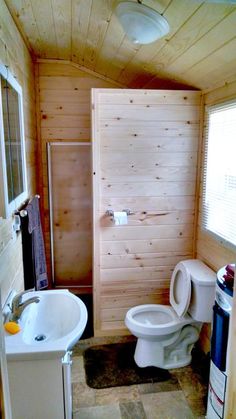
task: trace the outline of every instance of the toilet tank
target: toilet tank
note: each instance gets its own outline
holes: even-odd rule
[[[213,313],[212,309],[214,304],[215,297],[216,277],[216,273],[208,267],[201,261],[196,259],[191,260],[187,260],[183,262],[191,277],[191,298],[189,307],[188,312],[194,320],[202,322],[212,322]]]

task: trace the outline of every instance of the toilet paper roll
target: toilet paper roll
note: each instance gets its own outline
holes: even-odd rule
[[[124,225],[128,224],[128,222],[127,213],[124,211],[120,211],[122,212],[114,212],[113,218],[115,226],[116,225]]]

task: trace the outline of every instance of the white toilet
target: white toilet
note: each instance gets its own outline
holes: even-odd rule
[[[170,302],[171,306],[154,304],[141,305],[132,308],[126,313],[125,324],[132,334],[138,338],[134,358],[139,367],[154,366],[166,369],[182,367],[188,365],[191,361],[191,352],[194,343],[198,340],[201,327],[203,322],[212,322],[212,308],[214,304],[216,277],[215,273],[202,262],[196,259],[179,262],[176,266],[171,277],[170,290]]]

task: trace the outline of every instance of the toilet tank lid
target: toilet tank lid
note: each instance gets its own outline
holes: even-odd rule
[[[215,286],[216,282],[216,273],[200,260],[196,259],[190,259],[188,260],[180,262],[183,263],[189,272],[191,276],[191,280],[196,284],[198,284],[202,286]]]

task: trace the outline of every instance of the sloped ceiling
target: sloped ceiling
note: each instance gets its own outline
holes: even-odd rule
[[[196,0],[143,0],[142,3],[156,10],[165,16],[169,23],[171,30],[167,36],[151,44],[142,46],[133,44],[127,39],[114,13],[117,0],[4,0],[11,14],[34,57],[51,59],[70,60],[128,87],[143,88],[159,88],[160,79],[175,81],[201,89],[209,89],[224,83],[236,79],[236,5],[207,3]]]

